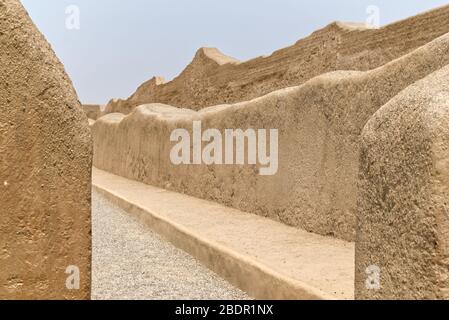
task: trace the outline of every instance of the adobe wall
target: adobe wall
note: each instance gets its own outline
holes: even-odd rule
[[[90,299],[91,245],[91,230],[90,219],[92,143],[88,124],[70,80],[47,42],[34,25],[18,0],[0,0],[0,103],[2,116],[0,120],[0,299]],[[76,290],[77,271],[74,267],[80,270],[80,288]],[[67,278],[72,275],[74,281],[66,285]]]
[[[299,85],[319,75],[336,70],[350,70],[367,71],[383,65],[410,52],[444,34],[449,32],[449,5],[378,29],[368,29],[360,25],[335,22],[316,32],[292,46],[275,52],[267,57],[260,57],[243,63],[220,53],[217,49],[203,48],[197,52],[194,59],[180,75],[172,81],[166,82],[162,77],[156,77],[141,85],[133,95],[125,100],[111,100],[106,107],[105,113],[119,112],[128,114],[137,106],[147,103],[162,103],[174,106],[199,110],[206,107],[226,103],[233,103],[250,100],[280,89]]]
[[[317,77],[298,87],[283,89],[253,100],[232,105],[221,105],[205,109],[198,112],[161,105],[142,105],[127,116],[120,114],[109,114],[99,119],[92,127],[94,138],[94,165],[99,168],[128,178],[221,203],[225,205],[272,218],[319,234],[332,236],[351,241],[355,240],[355,231],[360,134],[368,119],[382,106],[408,86],[449,63],[449,33],[405,56],[377,69],[366,72],[334,72]],[[203,130],[208,128],[225,129],[279,129],[279,170],[275,176],[259,176],[260,166],[192,165],[175,166],[170,161],[170,151],[174,144],[170,140],[170,134],[174,129],[185,128],[191,131],[193,120],[202,120]]]
[[[83,104],[82,107],[86,115],[89,119],[96,120],[100,117],[102,116],[103,109],[101,105],[89,104]]]
[[[449,122],[449,67],[445,67],[408,88],[379,110],[368,123],[363,131],[361,147],[361,168],[360,173],[356,251],[356,295],[358,299],[449,299]],[[377,268],[377,274],[371,274],[370,265]]]

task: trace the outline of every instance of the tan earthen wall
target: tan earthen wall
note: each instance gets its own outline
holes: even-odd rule
[[[361,299],[449,299],[449,66],[412,85],[379,110],[368,123],[363,131],[359,190],[356,253],[356,298]]]
[[[103,109],[101,105],[88,104],[84,104],[82,107],[86,115],[89,119],[96,120],[100,117],[102,116]]]
[[[49,45],[38,31],[18,0],[0,0],[0,227],[0,299],[90,299],[91,245],[91,228],[90,219],[92,143],[87,119],[82,110],[71,82]],[[80,278],[80,287],[76,291],[76,281],[67,287],[66,280],[72,274],[76,280],[78,269]]]
[[[178,107],[199,110],[206,107],[226,103],[233,103],[250,100],[280,89],[299,85],[319,75],[336,70],[348,70],[367,71],[381,66],[410,52],[444,34],[449,32],[449,5],[378,29],[368,29],[361,25],[338,23],[334,23],[289,47],[277,51],[267,57],[260,57],[243,63],[224,55],[215,49],[203,48],[198,51],[194,59],[178,77],[167,83],[160,77],[156,77],[141,85],[133,95],[126,100],[112,100],[106,107],[105,113],[119,112],[128,114],[137,106],[147,103],[162,103]]]
[[[98,120],[92,127],[94,138],[94,165],[99,168],[131,179],[215,201],[246,211],[269,217],[317,233],[349,240],[355,240],[355,230],[360,133],[368,119],[382,106],[408,86],[449,63],[449,33],[387,65],[368,72],[334,72],[317,77],[298,87],[284,89],[253,100],[232,105],[223,105],[204,109],[199,112],[160,105],[149,105],[138,107],[131,115],[111,114]],[[279,172],[273,176],[260,176],[258,166],[200,165],[172,165],[169,156],[171,148],[175,143],[170,142],[170,133],[177,128],[192,129],[193,120],[202,120],[203,129],[216,128],[222,132],[226,129],[279,129]]]

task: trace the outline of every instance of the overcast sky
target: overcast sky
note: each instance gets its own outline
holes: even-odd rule
[[[380,25],[384,25],[448,3],[449,1],[435,0],[316,0],[309,1],[297,0],[72,0],[22,0],[34,21],[52,45],[73,81],[81,101],[85,103],[105,103],[111,98],[125,98],[132,94],[139,85],[155,75],[160,75],[169,80],[178,75],[192,59],[197,49],[203,46],[216,47],[226,54],[242,60],[268,54],[278,49],[291,45],[301,38],[333,21],[343,21],[364,22],[373,17],[372,5],[379,8]],[[79,30],[77,23],[77,7],[79,11]]]

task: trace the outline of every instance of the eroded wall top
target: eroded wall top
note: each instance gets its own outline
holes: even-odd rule
[[[208,106],[249,100],[282,88],[299,85],[314,77],[327,72],[338,70],[355,70],[366,71],[377,67],[406,54],[442,35],[449,32],[449,5],[378,29],[367,28],[352,24],[334,23],[289,47],[275,52],[267,57],[261,57],[245,62],[240,62],[224,55],[215,49],[203,48],[198,51],[193,60],[181,74],[172,81],[166,82],[162,77],[156,77],[141,85],[133,95],[126,100],[111,100],[106,107],[105,113],[118,112],[128,114],[137,106],[147,103],[163,103],[174,106],[199,110]]]

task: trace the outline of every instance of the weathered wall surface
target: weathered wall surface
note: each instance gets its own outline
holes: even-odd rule
[[[70,80],[48,44],[33,24],[18,0],[0,0],[0,106],[1,110],[0,127],[0,299],[85,299],[90,297],[91,229],[90,225],[91,173],[91,140],[88,124]],[[66,286],[66,269],[69,265],[79,267],[81,280],[80,290],[68,290]]]
[[[407,89],[379,110],[368,123],[363,131],[356,250],[356,294],[358,299],[449,299],[449,67],[446,67]],[[374,265],[380,269],[380,290],[368,290],[365,283],[367,278],[366,269]]]
[[[82,107],[86,115],[89,119],[96,120],[100,117],[102,116],[102,111],[103,113],[102,107],[101,105],[85,104],[81,106]]]
[[[94,138],[94,166],[122,176],[176,191],[211,200],[246,211],[269,217],[319,234],[335,236],[347,240],[355,240],[356,199],[359,162],[359,141],[362,128],[375,112],[403,89],[449,63],[449,33],[411,53],[380,68],[366,72],[336,72],[317,77],[298,87],[284,89],[254,100],[233,105],[223,105],[204,109],[198,112],[160,105],[146,105],[138,107],[131,115],[111,114],[99,119],[92,127]],[[208,128],[225,129],[279,129],[279,172],[273,176],[258,176],[260,166],[192,165],[174,166],[169,157],[171,148],[170,135],[175,128],[185,128],[191,131],[193,120],[202,120],[203,130]]]
[[[128,114],[137,106],[147,103],[162,103],[174,106],[199,110],[205,107],[226,103],[234,103],[259,97],[275,90],[298,85],[324,73],[339,70],[350,70],[367,71],[383,65],[412,51],[449,31],[449,6],[435,10],[377,29],[368,29],[354,24],[334,23],[289,47],[278,51],[267,57],[260,57],[243,63],[222,54],[215,49],[203,48],[199,50],[191,64],[173,81],[166,83],[162,77],[156,77],[145,83],[127,100],[112,100],[106,107],[105,113],[118,112]]]

